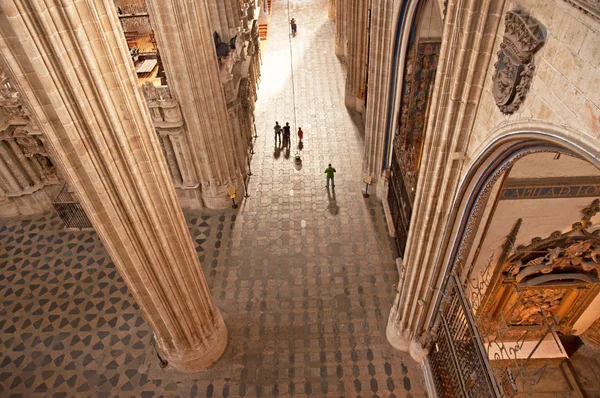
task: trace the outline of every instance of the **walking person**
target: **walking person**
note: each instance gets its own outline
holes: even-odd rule
[[[277,140],[279,137],[279,142],[281,145],[281,127],[276,120],[276,123],[274,127],[275,135],[275,144],[277,144]]]
[[[300,143],[303,139],[303,131],[300,126],[297,133],[298,135],[298,136]]]
[[[325,171],[325,173],[327,177],[326,188],[329,188],[329,182],[331,179],[332,187],[335,188],[334,175],[336,173],[336,169],[331,166],[333,165],[329,164],[329,166]]]
[[[297,30],[297,26],[295,18],[292,18],[290,22],[292,31],[292,36],[296,36]]]

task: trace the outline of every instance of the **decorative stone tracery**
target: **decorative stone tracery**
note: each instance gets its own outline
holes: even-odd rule
[[[546,34],[545,29],[538,21],[523,10],[514,10],[508,12],[505,17],[505,29],[504,38],[498,53],[498,59],[495,65],[496,71],[493,77],[493,95],[497,105],[503,114],[511,114],[517,111],[523,102],[529,90],[533,77],[535,68],[533,55],[541,48],[545,41]]]

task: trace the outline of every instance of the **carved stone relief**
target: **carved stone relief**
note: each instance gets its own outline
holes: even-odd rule
[[[513,10],[508,12],[505,17],[505,31],[498,55],[498,59],[495,65],[496,71],[493,77],[493,95],[496,103],[502,113],[511,114],[517,111],[523,102],[529,90],[533,77],[535,68],[533,55],[544,45],[546,34],[545,28],[534,18],[522,10]]]

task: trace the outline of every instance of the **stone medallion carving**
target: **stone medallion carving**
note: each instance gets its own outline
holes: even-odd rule
[[[545,42],[546,34],[545,28],[538,21],[522,10],[513,10],[508,12],[505,17],[505,31],[498,55],[498,59],[495,65],[496,71],[493,78],[493,95],[497,105],[503,114],[511,114],[518,110],[529,90],[535,69],[533,56]]]

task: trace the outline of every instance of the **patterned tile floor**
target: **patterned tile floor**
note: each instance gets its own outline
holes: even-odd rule
[[[294,137],[288,151],[274,144],[273,121],[294,122],[285,1],[275,0],[257,108],[258,136],[248,197],[237,211],[187,213],[189,227],[216,304],[220,307],[229,329],[229,345],[223,357],[214,367],[198,374],[182,374],[169,368],[161,370],[151,345],[151,332],[95,232],[67,232],[53,213],[28,221],[0,220],[0,397],[132,396],[136,397],[169,396],[245,397],[263,396],[364,397],[416,397],[425,395],[420,370],[410,357],[391,348],[385,338],[385,327],[397,277],[392,246],[387,234],[381,205],[374,199],[363,199],[360,188],[363,133],[344,106],[344,67],[333,54],[334,25],[326,19],[327,0],[291,0],[291,11],[299,24],[298,36],[293,38],[295,91],[298,124],[305,132],[301,168],[292,162],[299,143]],[[337,171],[335,191],[324,189],[324,170],[331,161]]]

